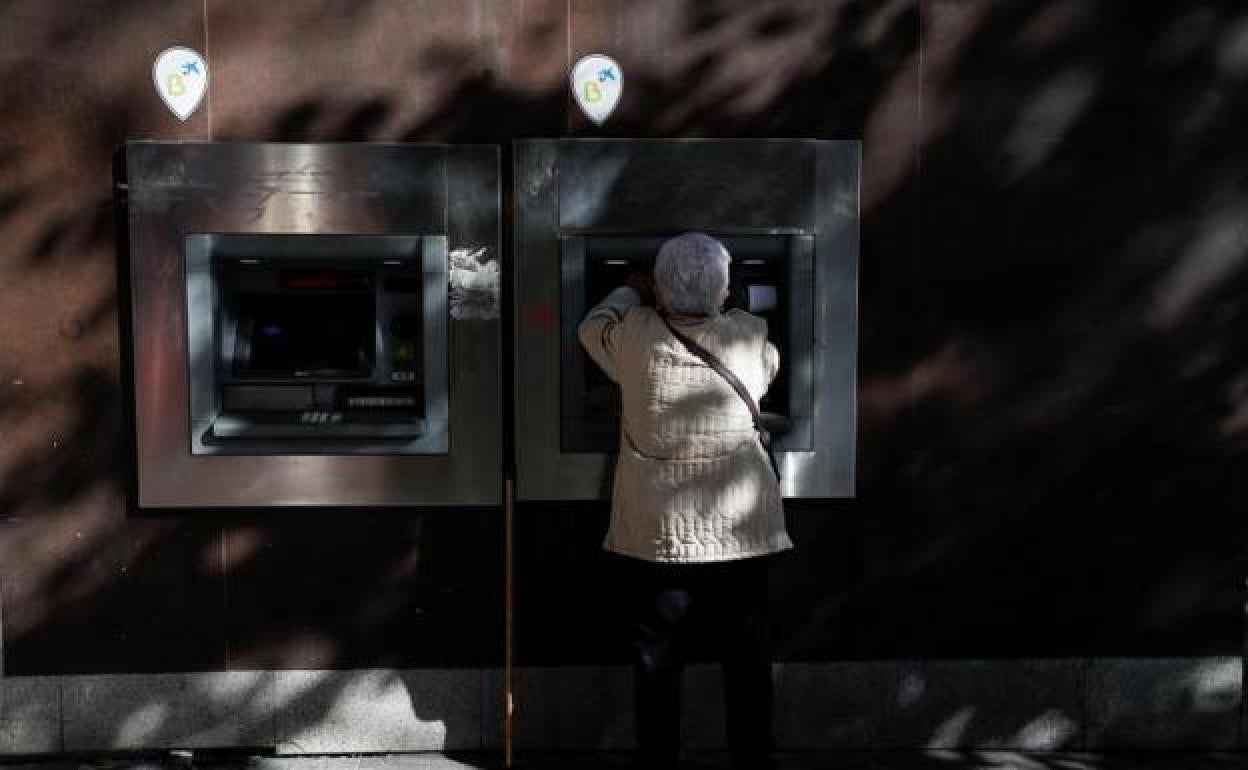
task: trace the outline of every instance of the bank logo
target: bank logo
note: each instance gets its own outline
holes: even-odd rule
[[[578,105],[590,120],[599,125],[605,122],[620,100],[623,82],[623,75],[620,66],[612,58],[599,54],[592,54],[581,58],[573,67],[571,73],[571,86]]]
[[[163,102],[180,120],[185,121],[195,112],[207,90],[208,82],[208,68],[205,60],[197,51],[180,46],[166,48],[157,56],[153,66],[153,76],[155,87]]]

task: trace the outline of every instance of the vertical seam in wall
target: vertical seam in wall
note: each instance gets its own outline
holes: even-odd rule
[[[209,76],[207,92],[205,96],[207,101],[208,140],[213,140],[212,95],[213,87],[211,73],[214,66],[210,51],[207,0],[202,0],[202,23],[204,39],[204,56]]]
[[[489,696],[490,670],[482,666],[479,670],[478,690],[480,695],[479,708],[480,718],[479,722],[478,745],[480,751],[488,751],[492,748],[486,745],[487,737],[486,727],[488,718],[487,695]]]
[[[923,130],[923,109],[922,111],[924,74],[923,4],[922,0],[918,0],[918,56],[915,111],[916,115],[915,164],[915,175],[917,180],[921,173],[921,159],[924,135]]]
[[[1081,676],[1079,685],[1082,729],[1081,747],[1083,751],[1090,751],[1092,744],[1091,724],[1089,720],[1090,708],[1090,679],[1092,663],[1092,658],[1081,658],[1080,663]]]
[[[281,737],[279,733],[279,710],[282,706],[279,700],[281,693],[279,685],[279,678],[283,672],[276,670],[270,670],[271,692],[271,705],[270,714],[272,743],[275,753],[280,753],[280,745]]]
[[[4,634],[3,621],[3,598],[4,594],[2,581],[0,581],[0,679],[5,676]]]
[[[1248,588],[1248,579],[1244,579],[1239,585],[1239,637],[1239,723],[1236,727],[1236,749],[1243,749],[1248,738],[1248,734],[1244,733],[1244,719],[1248,719],[1248,709],[1244,703],[1244,685],[1248,684],[1248,679],[1244,673],[1244,669],[1248,669],[1248,617],[1248,602],[1244,588]]]
[[[231,637],[229,619],[229,606],[227,557],[226,530],[224,526],[219,530],[220,545],[219,550],[222,590],[222,621],[224,652],[224,663],[226,672],[231,669]]]
[[[913,181],[915,190],[912,253],[913,261],[909,269],[911,278],[921,285],[923,268],[922,251],[922,229],[925,204],[923,194],[921,159],[924,142],[923,106],[924,60],[924,42],[923,29],[924,7],[923,0],[916,0],[918,8],[916,95],[914,108],[915,120]],[[904,546],[908,557],[916,551],[921,503],[917,490],[912,487],[909,491],[909,510],[906,517],[908,531]],[[907,438],[912,452],[917,447],[918,437],[916,422],[916,393],[915,376],[912,372],[906,379],[908,418]]]
[[[57,710],[58,741],[59,743],[58,750],[64,752],[67,750],[65,737],[64,690],[65,677],[61,676],[56,676]]]
[[[1246,665],[1244,659],[1244,651],[1248,650],[1248,604],[1240,603],[1239,608],[1239,646],[1239,723],[1236,727],[1236,749],[1242,749],[1244,745],[1244,717],[1248,712],[1244,708],[1244,669]],[[1243,592],[1238,596],[1243,598]]]
[[[1231,750],[1237,750],[1241,749],[1243,745],[1244,729],[1244,691],[1243,687],[1244,681],[1243,668],[1244,658],[1242,652],[1242,640],[1241,642],[1241,653],[1237,657],[1240,663],[1241,670],[1240,677],[1239,701],[1237,712],[1237,720],[1235,732],[1235,739]]]

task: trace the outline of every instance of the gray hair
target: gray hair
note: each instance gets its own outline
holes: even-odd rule
[[[714,315],[719,311],[722,294],[729,284],[729,272],[730,254],[721,242],[704,233],[690,232],[668,239],[659,249],[654,269],[654,276],[656,287],[664,303],[673,312],[690,315]]]

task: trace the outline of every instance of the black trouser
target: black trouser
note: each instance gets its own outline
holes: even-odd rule
[[[722,562],[687,564],[660,564],[620,557],[630,613],[632,651],[635,668],[635,720],[638,748],[636,766],[650,770],[676,767],[679,749],[681,673],[694,641],[706,642],[723,666],[728,743],[738,767],[754,770],[766,767],[772,750],[772,692],[768,606],[768,560],[761,557]]]

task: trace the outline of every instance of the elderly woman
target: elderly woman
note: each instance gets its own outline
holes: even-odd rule
[[[591,310],[578,328],[581,344],[622,391],[622,425],[610,523],[603,547],[619,556],[632,627],[636,693],[637,766],[653,770],[676,767],[679,751],[681,649],[694,623],[717,645],[724,671],[728,739],[737,767],[758,770],[770,762],[772,714],[766,556],[793,547],[784,525],[778,482],[753,423],[751,409],[731,385],[673,334],[668,324],[715,356],[742,382],[757,404],[779,368],[778,351],[767,339],[766,321],[739,310],[720,313],[728,294],[730,254],[720,242],[702,233],[688,233],[666,241],[657,255],[653,280],[657,308],[641,304],[645,282],[632,279]]]

